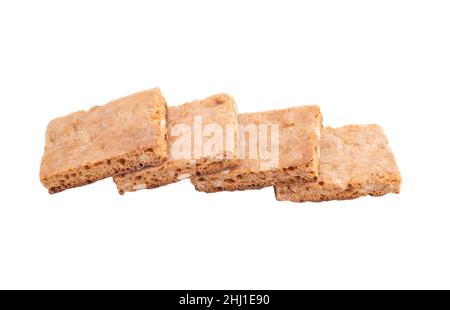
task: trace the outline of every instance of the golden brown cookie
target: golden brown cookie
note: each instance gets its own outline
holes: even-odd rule
[[[71,188],[91,183],[118,173],[135,170],[150,165],[158,165],[167,159],[167,131],[166,127],[167,109],[166,102],[159,89],[155,88],[150,90],[140,92],[111,102],[103,106],[96,106],[87,111],[80,111],[53,120],[49,123],[46,134],[46,142],[44,154],[41,161],[40,178],[43,185],[52,193],[56,193]]]
[[[200,175],[212,173],[233,167],[238,163],[237,126],[237,112],[235,103],[232,97],[226,94],[219,94],[200,100],[169,108],[168,112],[169,142],[169,157],[168,161],[159,166],[145,168],[135,172],[117,175],[113,178],[118,190],[121,194],[142,189],[149,189],[180,181],[195,175]]]
[[[321,132],[319,177],[316,183],[304,184],[293,183],[289,184],[279,184],[274,187],[277,200],[286,200],[299,202],[353,199],[364,195],[380,196],[390,193],[400,193],[401,177],[391,150],[381,127],[377,125],[367,125],[363,126],[349,125],[337,129],[325,128]]]
[[[257,189],[273,185],[280,182],[312,182],[316,180],[318,175],[318,157],[319,135],[322,124],[322,116],[318,106],[301,106],[280,110],[242,114],[238,115],[239,129],[240,157],[241,161],[238,166],[218,173],[192,177],[191,181],[197,190],[206,192],[229,191],[252,189]]]

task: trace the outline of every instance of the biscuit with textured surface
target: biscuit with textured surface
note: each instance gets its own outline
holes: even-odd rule
[[[135,170],[145,166],[159,164],[167,159],[167,131],[166,127],[167,111],[167,105],[159,89],[155,88],[115,100],[103,106],[96,106],[87,111],[80,111],[52,120],[47,127],[45,149],[40,168],[40,181],[52,194],[70,188],[85,185],[118,173]]]
[[[198,191],[210,192],[255,189],[271,186],[280,182],[312,182],[316,180],[318,175],[318,148],[322,117],[318,106],[301,106],[280,110],[240,114],[238,118],[240,133],[240,156],[241,162],[237,167],[219,173],[192,177],[191,181]],[[254,134],[255,130],[259,132]]]
[[[160,166],[146,168],[130,173],[117,175],[113,178],[119,193],[130,192],[142,189],[150,189],[176,182],[194,175],[200,175],[213,173],[233,167],[238,163],[237,126],[237,111],[233,98],[225,94],[219,94],[200,100],[168,108],[169,145],[169,160]],[[181,147],[180,141],[190,144],[187,150]],[[219,138],[214,148],[214,143],[210,143],[214,138]],[[214,132],[216,128],[220,132]],[[183,140],[185,136],[188,140]]]
[[[309,184],[284,184],[275,186],[275,193],[277,200],[286,200],[298,202],[353,199],[365,195],[380,196],[390,193],[400,193],[401,177],[391,150],[381,127],[374,125],[359,126],[350,125],[335,129],[326,127],[322,130],[320,146],[320,160],[319,177],[317,182]]]

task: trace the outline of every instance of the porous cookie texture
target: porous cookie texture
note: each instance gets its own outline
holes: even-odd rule
[[[377,125],[349,125],[337,129],[327,128],[322,129],[320,148],[320,160],[319,177],[316,182],[308,184],[291,183],[287,184],[276,184],[275,193],[277,200],[285,200],[297,202],[353,199],[364,195],[380,196],[390,193],[400,193],[401,177],[390,147],[381,127]]]
[[[300,106],[286,109],[263,112],[239,114],[238,118],[239,126],[240,162],[238,166],[218,173],[192,177],[191,180],[196,190],[206,192],[229,191],[255,189],[271,186],[280,182],[314,182],[318,176],[318,150],[322,120],[322,116],[318,106]]]
[[[146,166],[159,164],[167,159],[167,130],[166,126],[167,114],[167,107],[166,102],[159,89],[155,88],[115,100],[103,106],[96,106],[87,111],[80,111],[52,120],[47,127],[45,148],[40,167],[40,180],[50,193],[55,193],[71,188],[88,184],[115,174],[138,169]]]
[[[176,182],[193,176],[213,173],[236,166],[239,162],[237,134],[238,134],[237,109],[233,98],[226,94],[220,94],[178,106],[169,107],[168,111],[169,151],[168,161],[159,166],[149,167],[130,173],[116,175],[113,179],[120,194],[137,190],[154,188]]]

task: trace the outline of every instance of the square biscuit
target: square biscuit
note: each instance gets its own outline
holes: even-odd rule
[[[279,110],[242,114],[238,115],[239,131],[240,164],[234,168],[213,174],[192,177],[191,180],[197,191],[210,192],[255,189],[271,186],[280,182],[312,182],[316,180],[318,175],[318,156],[319,136],[322,125],[322,115],[318,106],[302,106]]]
[[[52,120],[47,127],[45,147],[40,169],[40,180],[50,193],[55,193],[71,188],[88,184],[115,174],[138,169],[145,166],[159,164],[167,159],[167,131],[166,127],[167,109],[166,102],[158,87],[115,100],[103,106],[96,106],[87,111],[80,111]]]
[[[130,173],[116,175],[113,179],[120,194],[137,190],[154,188],[176,182],[194,175],[202,175],[216,172],[233,167],[238,164],[237,117],[237,109],[233,98],[226,94],[220,94],[178,106],[169,107],[168,111],[169,151],[168,161],[159,166],[149,167]]]
[[[299,202],[353,199],[365,195],[380,196],[390,193],[400,193],[401,177],[390,147],[381,127],[376,125],[367,125],[363,126],[349,125],[337,129],[325,128],[321,132],[319,177],[316,183],[304,184],[276,184],[275,189],[276,199]]]

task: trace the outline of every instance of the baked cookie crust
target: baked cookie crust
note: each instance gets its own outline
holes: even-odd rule
[[[190,179],[196,190],[211,193],[211,192],[256,189],[271,186],[280,182],[314,182],[318,176],[318,150],[320,135],[320,130],[322,126],[322,115],[318,106],[300,106],[286,109],[262,112],[239,114],[238,119],[240,131],[240,164],[234,168],[218,173],[200,176],[194,176]],[[260,130],[257,136],[249,134],[248,128],[265,128],[260,126],[267,126],[267,133]],[[268,156],[262,155],[266,151],[272,155],[277,154],[277,160],[273,162],[274,156],[268,160]],[[257,147],[258,153],[252,155],[250,150],[252,145]],[[270,137],[270,142],[262,142],[269,136],[269,132],[277,134]]]
[[[150,189],[177,182],[195,175],[199,176],[216,172],[236,166],[239,162],[238,156],[237,131],[237,108],[233,98],[226,94],[220,94],[178,106],[169,107],[168,111],[169,151],[168,161],[159,166],[146,168],[130,173],[116,175],[113,179],[120,194],[131,192],[142,189]],[[211,149],[206,147],[211,138],[218,138],[205,133],[209,126],[215,126],[222,136],[222,143]],[[179,138],[184,135],[190,137],[190,149],[186,156],[176,156]]]
[[[320,160],[319,177],[317,182],[308,184],[276,184],[275,189],[276,199],[298,202],[312,201],[317,202],[331,200],[337,200],[352,199],[367,195],[380,196],[390,193],[400,193],[401,176],[394,157],[387,140],[381,127],[377,125],[349,125],[337,129],[327,128],[322,129],[320,148]]]
[[[45,148],[40,167],[40,180],[50,193],[56,193],[69,188],[85,185],[118,173],[134,170],[150,165],[160,164],[167,159],[167,131],[166,127],[167,109],[166,102],[158,87],[121,98],[102,106],[96,106],[87,111],[80,111],[52,120],[47,127]]]

